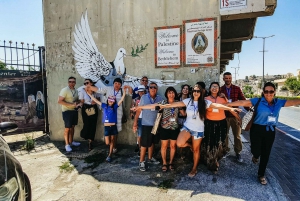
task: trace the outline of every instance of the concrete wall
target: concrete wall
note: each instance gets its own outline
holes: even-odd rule
[[[61,108],[57,103],[58,94],[63,87],[67,86],[67,78],[72,75],[77,78],[77,87],[82,86],[83,80],[76,71],[73,56],[72,45],[74,40],[73,33],[75,25],[80,21],[82,13],[88,11],[89,24],[91,29],[92,34],[99,51],[103,54],[107,61],[112,61],[115,57],[117,51],[120,47],[124,47],[129,54],[133,46],[149,43],[147,50],[141,54],[142,58],[136,57],[126,57],[124,61],[128,74],[138,76],[146,75],[150,78],[160,79],[161,71],[169,70],[175,71],[176,79],[183,80],[187,80],[187,83],[193,84],[197,81],[208,79],[208,74],[212,73],[211,69],[217,69],[216,74],[212,80],[219,79],[219,49],[220,43],[219,38],[217,43],[218,51],[218,57],[217,65],[211,68],[201,68],[194,74],[190,73],[190,67],[181,67],[178,69],[165,69],[155,68],[154,61],[154,27],[181,25],[183,20],[199,19],[209,17],[217,17],[218,37],[220,34],[219,0],[108,0],[44,0],[43,3],[46,56],[47,79],[48,89],[49,121],[52,140],[63,140],[63,131],[64,127],[61,115]],[[119,143],[130,144],[135,144],[135,136],[132,132],[132,121],[129,122],[123,126],[123,130],[119,135]],[[103,128],[100,122],[102,115],[99,115],[99,118],[96,139],[103,139]],[[76,125],[75,139],[80,139],[79,132],[82,127],[82,121],[80,116],[78,127]],[[128,107],[130,103],[130,96],[126,100]],[[161,88],[158,92],[162,94],[165,88]],[[179,85],[175,87],[179,90]]]

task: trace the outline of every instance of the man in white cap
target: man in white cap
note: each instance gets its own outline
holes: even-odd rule
[[[141,81],[140,79],[140,84],[144,86],[145,86],[146,91],[144,92],[147,93],[148,93],[149,89],[148,82],[148,77],[146,76],[142,76]],[[138,94],[136,93],[133,93],[132,99],[136,99],[134,98],[138,97]],[[135,92],[137,91],[139,86],[137,87],[136,87],[132,90]]]

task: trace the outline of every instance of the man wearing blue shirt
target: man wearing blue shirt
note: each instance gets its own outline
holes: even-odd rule
[[[156,159],[153,158],[153,154],[154,144],[158,142],[159,140],[157,135],[153,135],[151,132],[155,122],[157,114],[157,110],[153,109],[143,109],[142,116],[142,127],[141,144],[140,161],[139,165],[140,171],[146,171],[145,157],[146,153],[146,149],[148,148],[148,162],[150,162],[157,163]],[[149,86],[149,93],[142,96],[139,105],[140,106],[158,103],[159,102],[163,100],[161,96],[157,95],[158,87],[156,83],[152,82],[151,82]],[[137,123],[141,110],[137,110],[135,117],[133,126],[133,130],[136,132],[138,127]]]

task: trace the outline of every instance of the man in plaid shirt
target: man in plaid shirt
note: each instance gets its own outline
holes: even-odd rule
[[[243,160],[241,157],[240,153],[242,150],[242,143],[240,133],[241,135],[241,128],[238,124],[237,119],[230,113],[226,111],[227,129],[227,136],[225,142],[225,143],[227,154],[224,155],[224,159],[229,153],[228,140],[228,136],[230,128],[231,127],[232,128],[232,132],[234,136],[234,150],[236,154],[237,161],[242,162]],[[225,83],[221,88],[221,93],[224,93],[228,100],[228,102],[234,102],[240,100],[247,100],[239,87],[232,84],[232,76],[230,72],[225,72],[223,75],[223,80]]]

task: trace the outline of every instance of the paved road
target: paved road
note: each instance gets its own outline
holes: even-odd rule
[[[278,181],[284,192],[287,197],[292,201],[300,201],[300,142],[300,107],[286,107],[281,110],[279,119],[279,123],[277,127],[275,139],[270,158],[269,163],[267,167]],[[249,132],[243,132],[243,136],[249,141]]]

